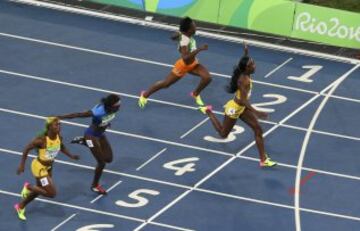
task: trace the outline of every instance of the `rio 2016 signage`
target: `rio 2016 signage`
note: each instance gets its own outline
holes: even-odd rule
[[[328,8],[305,4],[293,1],[283,0],[187,0],[90,0],[97,2],[131,8],[143,11],[151,12],[179,17],[188,16],[192,17],[196,20],[231,26],[294,38],[308,40],[335,46],[343,47],[356,48],[360,49],[360,14]]]
[[[360,14],[351,13],[327,8],[323,8],[305,5],[305,3],[297,6],[292,36],[293,37],[326,43],[333,45],[356,48],[360,48]]]

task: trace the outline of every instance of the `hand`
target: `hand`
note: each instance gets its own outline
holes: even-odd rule
[[[245,39],[243,42],[244,50],[244,55],[247,56],[248,54],[248,46],[246,42],[245,43]]]
[[[80,159],[79,155],[73,155],[72,154],[71,159],[75,160],[79,160]]]
[[[22,165],[20,165],[17,170],[17,175],[19,175],[24,172],[24,166]]]
[[[206,50],[208,50],[208,46],[209,45],[205,44],[199,48],[201,51]]]
[[[256,114],[257,117],[261,119],[267,119],[268,117],[268,113],[260,111],[257,111]]]

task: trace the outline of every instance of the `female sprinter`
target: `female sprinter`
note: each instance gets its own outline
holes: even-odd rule
[[[106,128],[110,126],[110,122],[115,118],[116,114],[120,107],[120,96],[113,94],[111,94],[106,97],[102,99],[100,104],[95,105],[92,109],[88,111],[58,116],[58,118],[63,119],[84,118],[88,117],[92,117],[92,122],[90,126],[86,129],[83,137],[75,137],[72,142],[82,144],[88,147],[93,155],[97,162],[95,173],[91,187],[91,190],[99,194],[106,194],[105,190],[99,183],[100,178],[105,167],[106,163],[111,163],[113,159],[113,154],[112,149],[104,133]]]
[[[232,75],[229,86],[227,87],[227,91],[233,95],[235,92],[234,98],[228,101],[224,107],[225,107],[223,124],[220,123],[211,110],[211,106],[203,106],[199,108],[201,112],[208,115],[215,129],[222,138],[226,138],[234,126],[238,118],[239,118],[249,126],[253,130],[257,147],[259,152],[260,160],[260,167],[271,167],[276,165],[277,163],[271,160],[267,154],[265,153],[262,128],[260,126],[257,118],[266,118],[268,113],[258,111],[250,104],[249,100],[252,88],[252,80],[251,76],[255,71],[256,66],[254,60],[248,56],[248,48],[246,44],[244,44],[245,55],[241,58]]]
[[[62,138],[60,135],[60,123],[58,118],[54,117],[47,118],[44,131],[30,143],[26,146],[19,166],[17,170],[18,175],[24,172],[25,164],[28,154],[31,150],[36,149],[38,150],[38,157],[32,161],[31,168],[32,173],[36,180],[36,185],[32,185],[26,181],[21,193],[22,199],[21,203],[16,203],[14,207],[20,220],[26,220],[25,211],[26,205],[40,195],[45,197],[54,198],[56,195],[56,190],[52,178],[52,167],[54,160],[58,153],[60,151],[72,159],[77,160],[80,158],[76,155],[71,155],[62,142]]]
[[[196,31],[196,26],[193,20],[188,17],[184,17],[180,22],[179,28],[180,32],[176,33],[172,38],[174,40],[178,40],[178,47],[181,57],[176,62],[171,72],[167,76],[164,80],[159,81],[154,84],[146,91],[142,91],[139,99],[138,104],[140,108],[144,108],[147,103],[148,97],[159,90],[165,88],[167,88],[179,80],[188,73],[198,76],[201,78],[200,82],[196,89],[189,94],[194,98],[196,103],[200,106],[205,106],[200,96],[200,92],[211,82],[211,78],[209,73],[207,69],[203,65],[199,63],[196,57],[198,53],[209,48],[206,44],[197,49],[195,40],[193,37]]]

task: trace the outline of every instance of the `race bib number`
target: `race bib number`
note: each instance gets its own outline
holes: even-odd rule
[[[91,141],[93,140],[86,140],[86,144],[89,148],[93,148],[94,146],[93,142]]]
[[[41,186],[44,187],[50,184],[49,183],[49,182],[47,177],[44,177],[40,179]]]

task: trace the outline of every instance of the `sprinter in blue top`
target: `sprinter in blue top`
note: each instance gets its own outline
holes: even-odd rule
[[[113,94],[111,94],[106,97],[102,99],[100,104],[98,104],[88,111],[84,112],[74,113],[58,116],[57,117],[61,119],[66,119],[81,118],[92,117],[92,122],[90,126],[85,130],[84,136],[79,137],[75,137],[71,142],[74,143],[82,144],[88,147],[95,158],[97,162],[94,178],[91,186],[91,190],[99,194],[106,194],[105,190],[99,183],[100,178],[105,167],[106,163],[111,163],[113,159],[112,149],[104,133],[106,128],[110,126],[110,122],[115,118],[116,113],[120,107],[120,96]]]

